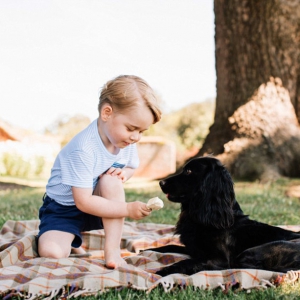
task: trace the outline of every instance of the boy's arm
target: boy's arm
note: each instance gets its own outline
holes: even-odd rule
[[[103,197],[98,196],[93,194],[92,188],[84,188],[72,187],[72,191],[75,203],[78,209],[86,213],[93,215],[106,218],[119,218],[128,217],[137,220],[141,219],[149,215],[151,212],[145,203],[138,201],[127,203],[126,202],[109,200]]]
[[[105,174],[108,174],[113,176],[117,176],[123,181],[121,182],[125,182],[131,178],[135,171],[135,169],[128,167],[123,168],[123,169],[111,167]]]
[[[126,167],[123,169],[126,175],[125,174],[126,180],[122,182],[124,182],[130,179],[133,175],[135,171],[136,170],[128,167]]]

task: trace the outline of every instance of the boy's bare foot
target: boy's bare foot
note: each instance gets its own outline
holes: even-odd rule
[[[71,253],[69,256],[70,257],[78,257],[76,258],[84,257],[88,257],[92,256],[92,254],[88,252],[87,252],[81,247],[77,248],[72,248]]]
[[[87,252],[81,247],[77,247],[79,248],[72,248],[71,253],[74,254],[84,254]]]
[[[120,250],[121,249],[118,249],[114,250],[106,251],[105,254],[106,267],[111,269],[115,269],[121,266],[123,266],[127,264],[125,260],[121,257]]]

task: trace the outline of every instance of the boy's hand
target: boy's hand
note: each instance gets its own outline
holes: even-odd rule
[[[109,175],[114,176],[116,176],[124,182],[127,180],[125,171],[123,169],[119,168],[116,168],[112,167],[108,170],[107,170],[105,174]],[[103,174],[101,175],[99,176],[101,177],[103,175],[105,175]]]
[[[146,204],[142,202],[138,201],[133,202],[127,203],[128,217],[133,219],[138,220],[143,218],[151,214],[151,209],[148,209]]]

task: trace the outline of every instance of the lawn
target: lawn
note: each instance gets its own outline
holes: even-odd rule
[[[264,184],[244,182],[235,182],[235,188],[237,199],[245,213],[250,215],[252,219],[256,219],[274,225],[293,225],[300,224],[300,199],[296,197],[288,197],[287,192],[291,186],[300,185],[300,179],[281,179],[273,183]],[[103,295],[96,297],[87,297],[84,299],[300,299],[300,283],[287,285],[286,284],[275,289],[271,288],[259,291],[254,290],[235,293],[233,290],[226,294],[219,289],[211,291],[195,290],[191,288],[185,289],[176,289],[170,293],[166,294],[159,287],[148,294],[144,292],[129,289],[117,290],[113,290]],[[44,191],[44,189],[0,182],[0,228],[8,219],[19,220],[24,220],[37,219],[38,211]],[[140,182],[139,183],[126,185],[126,195],[128,201],[140,200],[145,202],[150,198],[157,196],[164,200],[165,205],[164,209],[154,213],[148,218],[142,221],[147,222],[169,224],[175,224],[180,210],[180,205],[168,202],[160,190],[157,182],[146,183]]]

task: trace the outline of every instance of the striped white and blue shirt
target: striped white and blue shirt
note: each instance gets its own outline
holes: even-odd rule
[[[112,166],[121,168],[124,167],[137,168],[139,164],[139,160],[136,145],[132,144],[120,150],[118,154],[114,155],[107,150],[102,141],[98,132],[97,123],[97,118],[85,129],[76,135],[59,153],[51,170],[51,175],[46,188],[46,194],[57,202],[63,205],[75,205],[71,188],[73,187],[86,188],[90,188],[94,189],[98,181],[98,177],[106,171]]]

